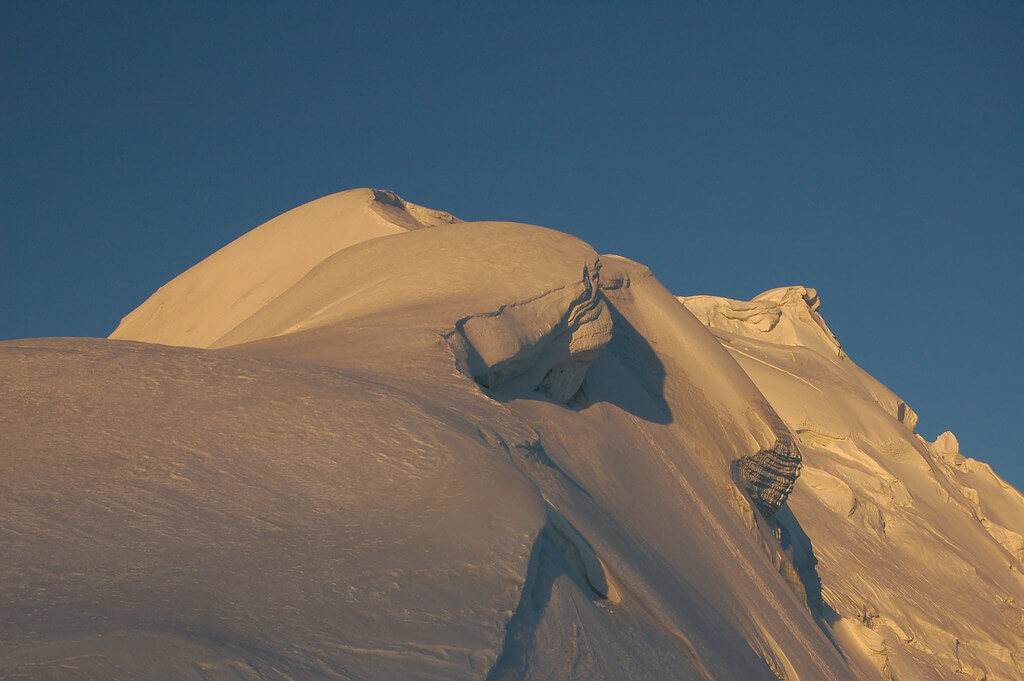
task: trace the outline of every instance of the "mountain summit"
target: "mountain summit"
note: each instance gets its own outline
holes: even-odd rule
[[[803,285],[774,289],[747,301],[671,294],[644,266],[544,227],[502,222],[464,222],[380,189],[337,193],[294,209],[242,236],[165,285],[125,318],[108,339],[34,339],[0,342],[0,428],[4,444],[0,482],[0,679],[647,679],[796,681],[1018,679],[1024,674],[1024,498],[984,465],[963,455],[951,432],[930,443],[913,432],[917,416],[904,401],[850,361],[823,318],[819,293]]]

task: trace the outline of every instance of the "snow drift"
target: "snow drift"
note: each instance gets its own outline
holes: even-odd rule
[[[170,282],[125,318],[109,339],[35,339],[0,343],[0,463],[0,678],[275,679],[692,679],[697,680],[1016,679],[1024,672],[1024,499],[984,465],[963,456],[951,433],[930,444],[912,432],[916,417],[906,404],[850,361],[820,315],[818,293],[804,286],[775,289],[746,302],[699,295],[676,299],[642,266],[550,229],[512,223],[464,222],[381,190],[338,193],[295,209],[238,239]]]

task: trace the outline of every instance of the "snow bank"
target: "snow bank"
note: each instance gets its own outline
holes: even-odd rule
[[[378,237],[433,225],[459,222],[453,216],[405,202],[391,192],[371,189],[356,189],[330,195],[295,208],[249,232],[219,250],[163,286],[141,305],[124,318],[110,337],[171,345],[207,347],[287,289],[327,257],[352,245]]]

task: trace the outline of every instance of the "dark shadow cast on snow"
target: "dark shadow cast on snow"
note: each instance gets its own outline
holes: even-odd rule
[[[817,570],[818,561],[814,553],[811,541],[786,503],[775,513],[774,521],[781,528],[780,539],[783,550],[789,554],[797,574],[804,588],[807,604],[815,620],[837,650],[842,654],[831,633],[831,627],[841,619],[841,615],[824,600],[822,582]]]
[[[518,605],[506,626],[505,637],[500,655],[486,677],[486,681],[521,679],[530,667],[531,657],[535,649],[537,631],[544,612],[550,602],[554,583],[564,575],[573,580],[583,593],[595,600],[604,600],[604,595],[588,580],[579,551],[590,548],[578,546],[577,542],[584,541],[576,536],[575,541],[565,536],[565,527],[561,531],[553,517],[549,517],[549,522],[538,535],[534,543],[529,561],[527,574]],[[556,514],[553,510],[549,508],[549,513]],[[574,528],[569,532],[575,535]]]
[[[666,369],[648,341],[610,301],[606,301],[612,318],[612,338],[587,369],[585,378],[577,393],[564,403],[545,395],[540,386],[528,393],[492,387],[477,377],[473,378],[490,398],[503,402],[513,399],[522,399],[546,401],[578,412],[598,403],[611,404],[640,418],[654,423],[667,424],[673,421],[670,407],[664,396]]]
[[[600,402],[606,402],[647,421],[662,424],[671,423],[673,419],[670,407],[664,396],[666,369],[646,338],[618,310],[610,300],[608,304],[613,320],[612,339],[588,370],[586,378],[579,392],[566,406],[579,410]]]

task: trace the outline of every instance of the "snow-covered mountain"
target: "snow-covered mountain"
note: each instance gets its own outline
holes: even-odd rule
[[[674,297],[643,266],[553,230],[515,223],[465,222],[379,190],[360,189],[324,197],[259,226],[168,283],[124,319],[109,339],[31,339],[0,343],[0,679],[392,679],[1001,680],[1024,679],[1024,498],[981,463],[962,456],[952,433],[929,443],[913,432],[916,416],[909,406],[851,362],[823,320],[816,291],[800,286],[771,290],[748,302],[706,296]]]

